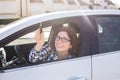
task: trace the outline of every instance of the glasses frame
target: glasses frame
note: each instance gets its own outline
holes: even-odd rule
[[[57,35],[55,39],[55,41],[59,41],[60,40],[64,43],[70,42],[71,40],[65,37],[62,37]]]

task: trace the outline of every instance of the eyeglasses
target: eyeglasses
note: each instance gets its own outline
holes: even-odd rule
[[[54,40],[59,41],[60,39],[63,43],[67,43],[68,41],[72,41],[71,40],[64,37],[56,36],[56,39]]]

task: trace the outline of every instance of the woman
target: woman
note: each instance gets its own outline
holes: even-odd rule
[[[33,63],[42,62],[57,60],[61,60],[69,58],[77,57],[79,53],[79,47],[78,47],[79,45],[78,38],[76,34],[76,31],[72,29],[72,28],[68,26],[69,27],[61,27],[54,36],[54,37],[51,43],[49,43],[43,46],[44,42],[44,34],[43,30],[40,34],[40,30],[38,29],[35,36],[35,39],[37,43],[33,49],[31,51],[29,55],[29,61]]]

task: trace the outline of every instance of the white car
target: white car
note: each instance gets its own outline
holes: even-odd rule
[[[87,10],[85,11],[68,11],[58,12],[43,14],[38,15],[24,18],[10,24],[0,29],[0,80],[120,80],[120,49],[120,11],[116,10]],[[52,40],[53,34],[61,27],[57,25],[59,25],[70,24],[68,23],[77,25],[77,27],[73,27],[77,32],[80,37],[80,49],[79,56],[76,58],[69,59],[57,61],[42,63],[38,63],[34,64],[30,63],[28,58],[30,50],[34,47],[35,43],[34,38],[34,31],[40,27],[42,27],[45,32],[45,36],[46,42],[48,42]]]

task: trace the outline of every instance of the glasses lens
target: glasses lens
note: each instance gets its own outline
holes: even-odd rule
[[[60,40],[65,43],[71,40],[64,37],[56,36],[56,41],[59,41]]]
[[[59,41],[60,40],[60,36],[56,36],[56,41]]]

